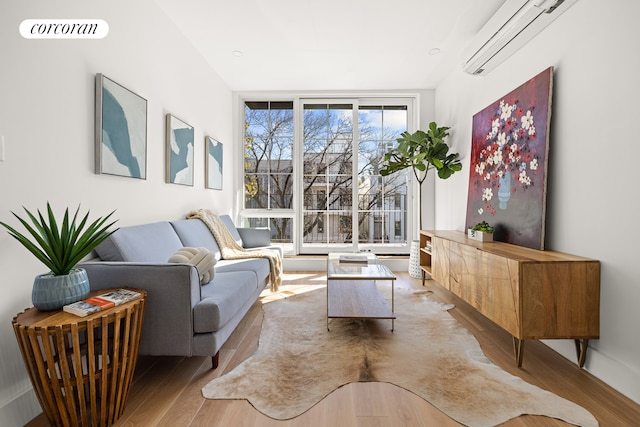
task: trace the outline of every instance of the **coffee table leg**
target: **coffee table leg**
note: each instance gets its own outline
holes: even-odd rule
[[[326,305],[327,309],[327,331],[330,331],[329,324],[329,285],[330,281],[328,280],[327,279],[326,293],[327,301]]]
[[[394,294],[394,290],[395,280],[391,279],[392,285],[392,303],[391,301],[392,308],[392,312],[394,315],[395,316]],[[391,331],[394,332],[394,325],[395,319],[392,319],[392,326]]]

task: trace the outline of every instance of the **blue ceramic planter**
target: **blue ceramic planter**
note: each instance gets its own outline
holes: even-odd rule
[[[65,305],[85,299],[88,295],[90,290],[88,277],[85,269],[76,269],[71,271],[69,275],[55,276],[50,273],[39,275],[35,277],[32,293],[32,302],[35,308],[41,311],[49,311],[60,310]]]

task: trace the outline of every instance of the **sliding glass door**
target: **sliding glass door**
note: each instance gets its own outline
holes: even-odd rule
[[[316,100],[302,101],[302,173],[302,241],[301,253],[318,252],[326,253],[328,249],[337,250],[352,250],[357,241],[354,237],[354,163],[356,150],[354,146],[354,125],[355,121],[354,103],[341,101],[333,102],[323,102]]]
[[[379,173],[384,155],[396,143],[396,139],[408,126],[408,108],[407,104],[377,103],[373,100],[301,100],[302,118],[302,231],[301,253],[325,253],[329,251],[346,250],[353,251],[368,250],[378,253],[405,253],[408,247],[408,218],[407,199],[409,184],[407,173],[401,172],[389,177],[382,177]]]

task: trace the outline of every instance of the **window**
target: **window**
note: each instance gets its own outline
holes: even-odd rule
[[[392,104],[370,105],[360,102],[358,113],[359,130],[358,157],[359,232],[358,239],[361,247],[365,246],[379,253],[384,245],[393,244],[392,249],[404,250],[409,239],[406,198],[409,187],[409,181],[406,169],[384,178],[379,174],[385,154],[397,143],[396,139],[409,128],[408,104]]]
[[[294,136],[293,101],[275,102],[265,102],[245,102],[244,115],[244,147],[243,151],[244,183],[244,210],[252,210],[256,213],[275,210],[293,210],[293,156]],[[251,227],[268,227],[271,231],[271,241],[284,244],[286,252],[293,252],[292,232],[293,228],[291,215],[287,217],[267,216],[263,215],[245,215],[245,225]]]
[[[313,100],[302,104],[302,158],[303,164],[314,165],[307,168],[303,176],[303,193],[315,196],[317,203],[305,203],[302,207],[302,252],[326,252],[327,247],[351,245],[353,230],[342,227],[340,221],[341,217],[352,215],[353,146],[353,103],[323,103]]]
[[[244,207],[250,209],[292,209],[293,167],[293,160],[292,156],[294,140],[293,129],[293,102],[245,102],[244,167],[245,200]]]
[[[330,250],[350,250],[369,249],[375,252],[407,253],[411,237],[408,232],[411,217],[406,200],[412,185],[405,170],[383,178],[379,173],[385,153],[396,144],[396,140],[403,131],[410,129],[412,98],[376,100],[371,99],[335,100],[303,99],[295,101],[244,101],[244,208],[242,213],[248,226],[268,226],[272,231],[272,240],[290,244],[286,252],[301,253],[326,253]]]

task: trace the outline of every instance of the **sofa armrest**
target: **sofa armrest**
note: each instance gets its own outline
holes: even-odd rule
[[[271,245],[270,236],[270,230],[266,228],[237,228],[238,232],[242,238],[244,248],[252,248],[269,246]]]
[[[193,308],[201,299],[199,275],[197,269],[192,264],[170,263],[95,262],[86,262],[78,265],[87,271],[91,290],[98,289],[128,287],[147,290],[140,354],[153,355],[191,355],[191,344],[193,333]]]

